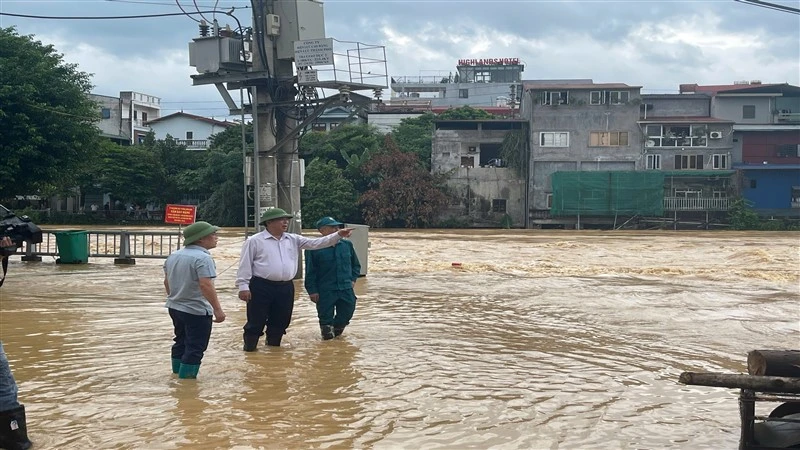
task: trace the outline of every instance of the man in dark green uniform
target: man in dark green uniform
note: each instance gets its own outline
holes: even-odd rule
[[[360,273],[361,267],[352,243],[347,240],[341,240],[334,246],[316,250],[305,250],[305,287],[311,299],[316,305],[323,340],[328,340],[340,335],[348,324],[353,315],[356,304],[356,298],[353,288]],[[324,237],[337,231],[344,225],[331,217],[324,217],[315,223],[316,227]]]

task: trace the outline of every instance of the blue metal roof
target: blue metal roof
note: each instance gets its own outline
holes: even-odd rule
[[[733,166],[734,169],[745,170],[795,170],[800,169],[800,164],[762,164],[758,165],[754,164],[739,164]]]

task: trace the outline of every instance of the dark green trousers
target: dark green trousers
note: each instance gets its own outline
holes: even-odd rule
[[[347,326],[353,316],[356,305],[356,297],[353,290],[334,290],[324,291],[319,293],[319,299],[316,305],[320,326],[332,325],[336,328],[343,328]]]

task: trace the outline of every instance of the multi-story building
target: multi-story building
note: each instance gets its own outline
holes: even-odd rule
[[[800,217],[800,87],[784,84],[763,84],[759,81],[743,81],[728,85],[703,86],[694,84],[680,85],[681,93],[704,93],[711,96],[710,111],[712,116],[733,122],[731,139],[733,167],[741,173],[741,194],[762,216]]]
[[[142,142],[150,129],[144,124],[149,120],[160,118],[160,98],[151,95],[130,91],[122,91],[118,97],[113,97],[94,94],[89,95],[91,99],[98,103],[100,110],[100,120],[98,124],[102,135],[119,143],[128,145]]]
[[[712,117],[711,110],[712,97],[706,94],[696,93],[692,94],[673,94],[643,95],[639,123],[643,137],[642,149],[644,170],[661,172],[664,176],[664,214],[676,221],[680,220],[687,221],[696,220],[706,223],[725,214],[738,190],[732,167],[737,156],[733,150],[733,121]]]
[[[530,182],[528,188],[529,207],[533,224],[540,225],[554,223],[550,215],[553,199],[552,175],[557,172],[584,171],[632,171],[643,167],[641,151],[642,134],[637,124],[641,102],[640,87],[619,83],[594,83],[590,80],[544,80],[525,82],[521,115],[530,122]]]
[[[184,145],[189,150],[207,150],[210,144],[210,138],[214,135],[236,125],[236,123],[227,121],[221,121],[210,118],[195,115],[187,113],[181,111],[146,122],[145,125],[153,131],[156,139],[164,139],[168,136],[174,137],[179,145]]]
[[[430,75],[408,76],[395,76],[391,78],[392,98],[386,103],[390,105],[400,104],[408,100],[429,100],[432,107],[487,106],[506,106],[518,104],[522,88],[522,73],[525,67],[518,58],[491,58],[487,59],[459,59],[455,72],[439,72]]]
[[[449,208],[441,213],[441,217],[455,219],[454,223],[470,226],[486,226],[527,227],[527,149],[527,121],[523,120],[435,120],[431,164],[433,173],[447,173],[452,200]],[[517,161],[523,163],[516,167],[510,165],[503,158],[503,143],[509,133],[516,133],[519,137],[512,150],[519,155]]]
[[[95,94],[89,94],[90,99],[97,103],[100,109],[99,114],[101,119],[97,124],[102,136],[111,140],[121,145],[129,145],[131,142],[129,133],[126,133],[127,128],[123,123],[121,117],[122,113],[121,102],[121,98]]]

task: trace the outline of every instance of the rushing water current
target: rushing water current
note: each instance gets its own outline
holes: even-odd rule
[[[171,322],[164,307],[162,260],[138,259],[135,266],[114,266],[110,258],[93,258],[85,265],[56,265],[51,257],[39,263],[24,263],[12,256],[7,282],[0,290],[0,333],[27,409],[29,433],[37,449],[273,449],[360,448],[391,449],[656,449],[737,448],[739,435],[738,394],[735,390],[680,385],[677,378],[682,371],[745,373],[748,350],[800,348],[800,237],[797,233],[478,230],[371,231],[367,276],[357,282],[358,307],[352,323],[340,339],[321,342],[314,309],[299,280],[294,319],[282,347],[245,354],[241,349],[241,328],[245,321],[245,305],[237,299],[234,282],[242,236],[241,230],[224,230],[213,254],[219,274],[216,284],[228,320],[216,325],[197,380],[178,380],[170,371]]]

